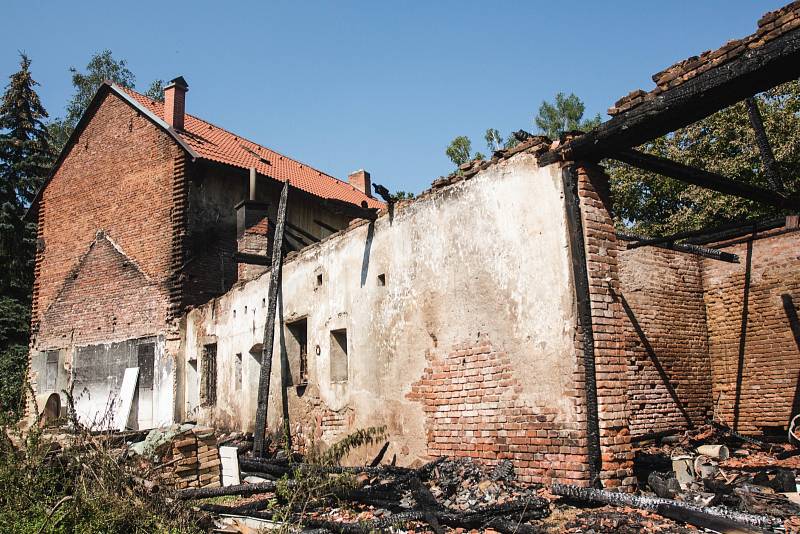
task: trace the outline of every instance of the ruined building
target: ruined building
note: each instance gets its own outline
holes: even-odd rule
[[[140,369],[129,426],[142,428],[187,420],[234,429],[253,430],[269,281],[266,270],[281,183],[290,180],[286,250],[278,306],[268,419],[272,432],[288,427],[295,446],[331,442],[357,428],[386,425],[397,461],[406,464],[437,455],[471,456],[491,462],[511,457],[524,480],[632,485],[633,444],[643,435],[689,427],[713,417],[747,434],[781,432],[800,408],[800,255],[797,218],[793,216],[656,239],[618,234],[613,225],[607,177],[598,161],[610,158],[702,186],[796,211],[798,197],[742,184],[728,178],[631,149],[800,74],[800,5],[794,3],[761,19],[756,34],[677,64],[655,76],[656,90],[634,92],[609,110],[614,117],[593,131],[556,141],[521,134],[518,147],[496,152],[491,160],[470,162],[412,201],[388,206],[371,197],[367,172],[354,173],[348,184],[185,113],[186,82],[178,77],[167,89],[164,104],[109,84],[101,87],[32,208],[39,221],[30,377],[39,396],[72,386],[80,418],[95,422],[119,390],[126,367]]]

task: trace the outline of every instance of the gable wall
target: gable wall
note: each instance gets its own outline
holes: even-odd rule
[[[169,278],[172,243],[171,213],[174,160],[182,155],[182,150],[164,133],[116,96],[108,95],[99,107],[43,193],[39,216],[39,248],[33,310],[34,324],[38,323],[57,299],[68,278],[100,230],[108,235],[148,279],[163,291]],[[69,341],[78,344],[100,337],[113,338],[140,333],[152,333],[152,325],[138,327],[124,333],[108,323],[107,318],[114,315],[116,302],[109,302],[107,307],[71,308],[69,321],[82,324],[95,323],[92,333],[78,327],[70,336]],[[41,324],[34,342],[38,347],[63,345],[63,331],[53,325]],[[117,316],[117,325],[137,323],[132,317]],[[162,309],[157,317],[165,317]]]

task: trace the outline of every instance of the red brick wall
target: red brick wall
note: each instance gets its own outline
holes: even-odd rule
[[[796,325],[794,334],[789,317],[796,317],[800,306],[800,232],[796,232],[753,240],[745,335],[741,335],[748,247],[747,243],[734,244],[723,249],[739,255],[740,263],[734,264],[703,259],[703,280],[708,320],[709,346],[713,377],[713,394],[717,417],[727,424],[736,426],[744,433],[760,432],[766,427],[786,427],[792,414],[797,413],[800,402],[800,341],[797,337],[800,325]],[[742,339],[744,343],[741,360],[740,353]],[[737,387],[739,374],[742,383]]]
[[[620,255],[620,275],[625,324],[625,347],[628,363],[630,420],[629,427],[633,435],[688,427],[689,423],[701,424],[712,411],[711,368],[708,353],[706,321],[702,282],[702,261],[698,256],[652,247],[644,247],[624,251]]]
[[[60,347],[70,345],[74,339],[87,344],[128,339],[158,332],[156,327],[165,323],[166,296],[153,281],[147,279],[133,262],[119,251],[106,237],[100,235],[91,245],[69,276],[54,302],[44,314],[38,336],[41,342]]]
[[[171,213],[173,206],[173,177],[175,160],[184,154],[171,138],[113,94],[109,94],[100,105],[44,192],[39,213],[39,236],[42,240],[37,260],[33,315],[35,325],[54,302],[81,258],[94,240],[98,230],[103,230],[136,265],[146,278],[164,291],[170,278],[173,240]],[[117,313],[117,324],[138,324],[124,311],[116,312],[117,302],[103,301],[107,307],[72,308],[69,312],[70,320],[86,323],[96,320],[98,328],[92,334],[92,338],[119,335],[105,319]],[[63,342],[62,340],[37,337],[36,342],[40,345]],[[43,332],[61,332],[60,327],[43,328]],[[118,272],[107,270],[107,276],[116,276]],[[71,342],[80,343],[83,339],[75,338]],[[153,331],[147,326],[145,334]]]
[[[630,435],[628,427],[627,388],[627,367],[623,343],[623,311],[619,299],[618,244],[611,214],[607,176],[599,166],[586,166],[578,167],[578,194],[580,199],[591,304],[599,420],[602,465],[600,476],[603,487],[632,487],[635,483],[632,473],[633,454],[630,445]],[[576,332],[576,350],[579,361],[583,360],[583,348],[582,335]]]
[[[471,457],[490,463],[512,458],[516,470],[522,480],[530,482],[549,482],[584,483],[588,480],[585,423],[568,426],[558,422],[557,410],[528,404],[521,397],[522,386],[508,356],[495,348],[485,337],[474,343],[464,343],[446,354],[429,352],[426,356],[428,364],[420,381],[414,383],[406,398],[422,402],[426,417],[426,430],[429,456]]]

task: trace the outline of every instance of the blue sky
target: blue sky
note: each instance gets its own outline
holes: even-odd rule
[[[652,89],[651,75],[676,61],[753,32],[760,14],[784,5],[782,1],[723,0],[652,2],[631,1],[427,2],[269,2],[201,1],[73,2],[5,0],[0,21],[0,75],[4,81],[18,66],[17,50],[28,52],[44,103],[52,116],[61,116],[71,92],[69,66],[84,67],[94,52],[109,48],[117,58],[126,58],[141,91],[154,79],[182,75],[188,80],[187,111],[345,180],[348,173],[362,167],[371,172],[373,180],[395,190],[421,191],[435,178],[453,169],[443,150],[455,135],[469,135],[475,149],[486,152],[482,134],[488,126],[506,133],[521,128],[535,132],[532,120],[541,102],[559,91],[574,92],[586,102],[588,114],[602,113],[620,97],[637,88]]]

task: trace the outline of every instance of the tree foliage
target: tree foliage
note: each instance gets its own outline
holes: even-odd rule
[[[488,128],[485,133],[484,138],[486,142],[487,147],[490,153],[502,148],[503,144],[503,138],[498,129],[492,128]]]
[[[106,80],[111,81],[125,88],[133,88],[135,84],[135,76],[127,67],[127,63],[125,59],[115,60],[110,50],[106,49],[94,55],[87,65],[85,72],[80,72],[76,67],[71,67],[70,71],[75,92],[67,106],[66,121],[73,127],[75,126],[88,106],[99,86]]]
[[[118,60],[114,58],[112,52],[107,49],[93,55],[83,73],[75,67],[70,67],[72,82],[74,92],[67,105],[65,117],[54,120],[49,124],[49,129],[55,151],[60,152],[101,84],[107,80],[127,88],[133,88],[135,83],[135,76],[127,67],[127,62],[123,59]],[[156,82],[149,88],[153,90]]]
[[[23,216],[48,172],[52,159],[49,135],[44,121],[48,116],[35,90],[38,83],[31,77],[29,57],[21,53],[19,71],[13,74],[0,102],[0,410],[14,415],[19,407],[27,359],[30,299],[32,285],[36,235],[35,226],[23,220]]]
[[[780,212],[775,208],[751,201],[726,195],[643,171],[614,161],[608,161],[614,207],[619,226],[628,226],[643,234],[658,235],[711,226],[744,219],[775,215]],[[739,102],[707,118],[640,147],[644,152],[675,160],[754,185],[769,189],[744,102]],[[759,95],[757,100],[784,184],[789,193],[800,191],[800,82],[792,81]]]
[[[471,153],[472,147],[470,139],[466,136],[456,136],[451,142],[445,152],[449,159],[457,166],[459,166],[471,160]]]
[[[150,85],[146,91],[145,91],[144,95],[156,101],[163,102],[164,100],[164,90],[165,84],[164,80],[158,79],[152,81]]]
[[[575,94],[571,93],[567,96],[562,91],[555,95],[554,103],[542,102],[534,121],[541,133],[553,139],[557,139],[565,132],[576,130],[588,131],[600,124],[601,120],[599,113],[591,119],[583,120],[585,105]]]

